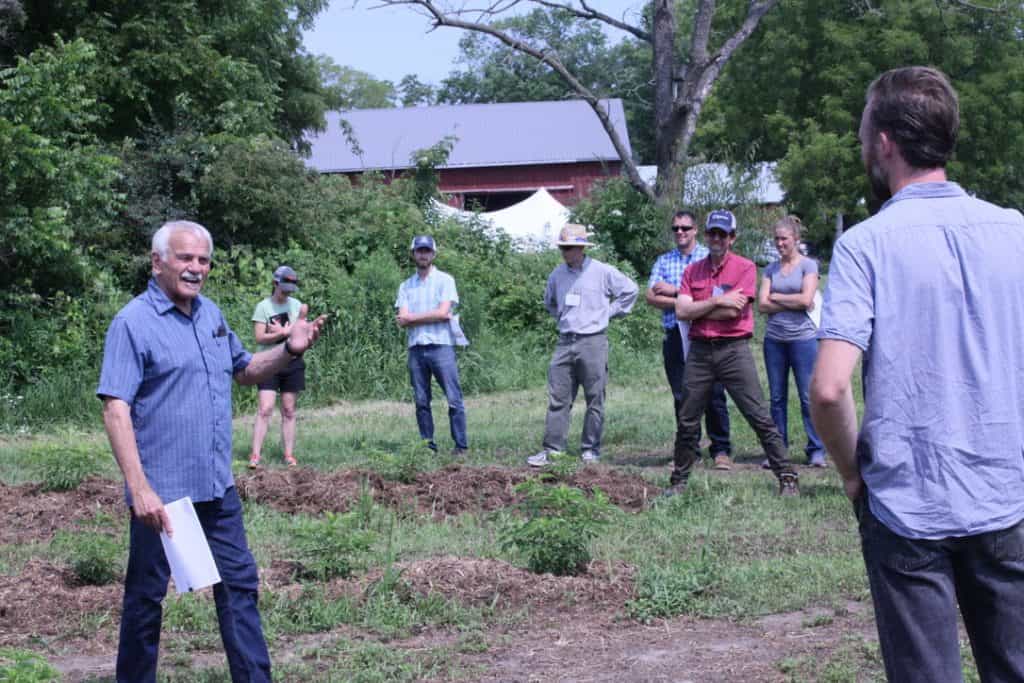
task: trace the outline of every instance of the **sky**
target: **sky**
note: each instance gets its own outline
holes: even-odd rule
[[[397,84],[405,74],[416,74],[421,81],[437,84],[453,69],[458,53],[458,42],[463,32],[459,29],[444,27],[431,31],[429,20],[410,6],[370,8],[378,6],[379,2],[365,1],[354,4],[352,0],[333,0],[328,9],[318,16],[315,28],[304,35],[304,42],[310,53],[327,55],[340,65],[351,67]],[[600,11],[620,19],[626,11],[627,20],[634,22],[643,0],[593,0],[590,4]]]

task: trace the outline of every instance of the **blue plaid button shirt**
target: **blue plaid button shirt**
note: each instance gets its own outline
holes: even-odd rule
[[[164,504],[189,495],[195,503],[221,498],[234,483],[231,469],[232,445],[232,383],[234,373],[246,368],[252,357],[229,327],[217,305],[201,295],[192,302],[192,316],[186,316],[173,304],[155,280],[150,279],[148,290],[131,301],[118,313],[108,328],[97,396],[120,398],[130,406],[132,423],[144,474]]]
[[[689,265],[707,257],[709,253],[707,247],[698,243],[688,255],[681,254],[678,249],[674,249],[659,256],[652,269],[647,289],[652,289],[657,282],[664,282],[676,287],[680,285],[684,271]],[[677,322],[674,309],[663,310],[663,327],[670,330],[676,326]]]

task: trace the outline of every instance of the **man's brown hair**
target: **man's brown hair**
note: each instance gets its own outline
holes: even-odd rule
[[[872,133],[885,131],[897,145],[905,161],[914,168],[931,168],[944,167],[952,154],[956,142],[959,126],[959,112],[957,95],[946,76],[936,68],[915,66],[895,69],[883,73],[867,89],[868,120]]]

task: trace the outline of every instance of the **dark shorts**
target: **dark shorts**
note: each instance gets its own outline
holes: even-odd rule
[[[259,391],[278,391],[282,393],[299,393],[305,389],[305,366],[303,358],[294,358],[284,370],[271,377],[269,380],[258,384]]]

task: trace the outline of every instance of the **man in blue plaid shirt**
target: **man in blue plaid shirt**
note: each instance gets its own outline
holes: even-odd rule
[[[659,256],[653,267],[646,296],[647,303],[663,312],[664,335],[662,348],[665,372],[673,395],[676,415],[687,395],[684,380],[685,358],[684,334],[688,333],[688,323],[677,321],[675,313],[675,298],[685,269],[690,265],[708,256],[708,249],[696,241],[697,229],[695,215],[686,210],[675,213],[671,222],[676,248]],[[706,429],[711,442],[710,453],[714,460],[715,468],[724,470],[732,468],[729,419],[724,388],[721,384],[715,382],[705,416]]]

